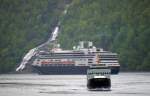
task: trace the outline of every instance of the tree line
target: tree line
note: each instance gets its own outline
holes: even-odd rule
[[[67,13],[61,20],[62,20],[61,31],[58,38],[61,44],[64,49],[70,48],[74,45],[76,45],[78,41],[83,40],[89,40],[94,42],[94,43],[97,47],[101,47],[105,49],[113,52],[117,52],[119,56],[119,60],[121,65],[121,69],[123,70],[130,71],[150,71],[150,42],[149,44],[150,29],[149,24],[150,26],[150,5],[149,7],[150,1],[148,0],[74,0]]]
[[[56,25],[58,21],[58,18],[60,18],[60,15],[64,9],[66,4],[70,0],[0,0],[0,73],[6,73],[15,70],[15,67],[19,65],[24,55],[31,49],[41,44],[47,40],[50,36],[53,29]]]

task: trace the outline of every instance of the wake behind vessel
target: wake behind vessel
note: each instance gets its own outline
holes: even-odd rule
[[[85,42],[81,41],[79,44],[79,46],[75,46],[74,45],[73,50],[62,50],[58,44],[56,45],[55,46],[55,47],[48,51],[40,51],[36,54],[36,58],[31,66],[35,69],[41,74],[78,74],[86,74],[88,68],[91,66],[103,65],[106,66],[111,69],[111,73],[114,74],[118,74],[120,66],[118,60],[117,54],[108,51],[104,51],[104,50],[100,48],[95,48],[97,47],[93,46],[93,43],[88,41],[89,42]],[[85,45],[87,46],[85,49]]]

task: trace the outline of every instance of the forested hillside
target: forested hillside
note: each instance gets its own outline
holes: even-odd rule
[[[59,42],[62,44],[63,48],[70,48],[79,41],[82,40],[89,40],[93,41],[96,46],[104,48],[106,50],[108,50],[119,53],[120,62],[122,70],[138,71],[150,71],[150,26],[150,0],[74,0],[70,6],[68,11],[66,15],[62,18],[61,31],[59,35]]]
[[[23,56],[31,49],[44,42],[49,38],[52,31],[58,22],[58,20],[63,11],[65,6],[67,2],[71,0],[0,0],[0,73],[5,73],[14,70],[15,67],[20,63]]]
[[[150,26],[150,0],[73,0],[71,4],[71,0],[0,0],[0,73],[5,73],[11,71],[20,63],[22,58],[28,50],[33,48],[46,41],[49,37],[52,31],[60,19],[61,23],[60,27],[60,33],[58,37],[58,41],[64,49],[66,48],[70,48],[80,40],[88,40],[93,41],[96,46],[104,48],[106,50],[108,50],[119,53],[119,58],[122,70],[138,71],[150,71]],[[67,11],[66,15],[62,15],[63,10],[66,6],[66,2],[70,4]]]

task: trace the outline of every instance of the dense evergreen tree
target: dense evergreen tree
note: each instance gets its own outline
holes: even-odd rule
[[[65,5],[68,1],[69,0],[0,0],[0,73],[8,72],[14,69],[15,66],[20,63],[22,58],[26,52],[30,49],[31,49],[44,42],[48,39],[53,29],[56,25],[61,14],[64,9]]]
[[[123,70],[132,70],[130,71],[139,70],[150,71],[150,45],[149,41],[150,31],[149,24],[150,26],[150,0],[73,0],[69,7],[66,15],[62,15],[62,11],[63,11],[66,4],[72,0],[0,0],[0,73],[8,72],[14,69],[14,67],[21,62],[21,59],[28,50],[35,47],[40,44],[46,41],[49,37],[54,27],[58,22],[58,20],[61,20],[61,31],[58,38],[58,42],[60,42],[63,48],[71,48],[79,42],[77,41],[86,40],[92,40],[97,47],[102,47],[106,50],[110,50],[119,54],[119,59]]]
[[[149,7],[150,1],[148,0],[74,0],[67,13],[62,20],[61,33],[59,36],[59,40],[61,44],[62,44],[64,48],[70,48],[79,41],[82,40],[89,40],[94,41],[94,42],[98,47],[102,47],[106,50],[111,50],[109,51],[117,52],[119,55],[119,59],[123,70],[132,70],[130,71],[139,70],[150,70],[150,64],[149,55],[150,45],[149,41],[150,31],[149,24],[150,26],[150,5]]]

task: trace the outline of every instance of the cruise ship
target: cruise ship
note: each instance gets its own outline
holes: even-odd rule
[[[93,46],[93,43],[89,41],[83,42],[85,41],[81,41],[78,46],[74,46],[73,49],[74,50],[62,50],[59,45],[55,46],[55,47],[48,51],[39,51],[36,55],[35,59],[32,64],[32,67],[40,74],[45,74],[58,75],[63,74],[61,75],[78,74],[87,74],[87,69],[91,66],[95,66],[99,65],[106,66],[111,69],[111,74],[117,74],[119,73],[120,65],[119,65],[117,53],[113,53],[108,51],[104,51],[104,50],[100,48],[95,48],[97,47]]]

